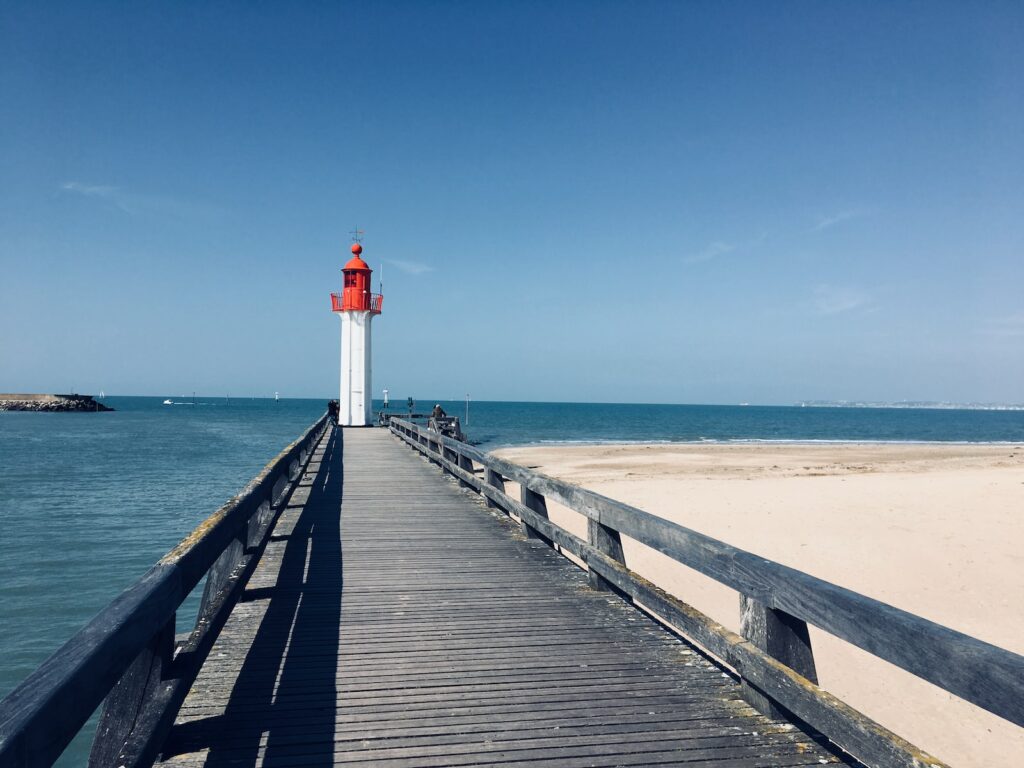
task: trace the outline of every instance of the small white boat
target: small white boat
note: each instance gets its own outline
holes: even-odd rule
[[[174,404],[172,400],[170,399],[165,399],[163,402],[164,405],[172,405]]]

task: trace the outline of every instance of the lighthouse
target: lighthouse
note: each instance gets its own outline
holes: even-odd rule
[[[357,242],[351,246],[352,257],[343,268],[343,293],[332,293],[332,310],[341,316],[341,351],[339,416],[338,423],[342,426],[366,426],[372,424],[372,392],[371,383],[372,365],[371,322],[374,316],[381,314],[383,295],[371,293],[371,269],[361,257],[363,247]]]

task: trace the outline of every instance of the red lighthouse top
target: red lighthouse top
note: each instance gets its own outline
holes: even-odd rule
[[[365,261],[361,260],[362,247],[359,243],[355,243],[351,248],[353,256],[345,266],[342,271],[355,270],[371,271]]]
[[[380,314],[383,295],[371,293],[371,277],[372,271],[361,257],[362,247],[359,243],[354,243],[351,248],[353,256],[343,267],[343,294],[332,293],[332,308],[334,312],[357,311],[368,311],[374,314]]]

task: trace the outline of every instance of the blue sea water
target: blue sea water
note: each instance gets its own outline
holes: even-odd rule
[[[537,443],[757,441],[1008,442],[1024,441],[1024,411],[766,406],[671,405],[471,402],[466,430],[471,440],[490,450],[497,446]],[[466,416],[465,402],[441,402],[450,415]]]
[[[5,695],[69,637],[230,496],[324,411],[324,400],[198,399],[195,405],[162,405],[162,398],[109,397],[114,413],[84,414],[0,413],[0,696]],[[471,402],[466,430],[471,440],[486,449],[515,444],[565,442],[840,441],[1024,442],[1024,412],[769,407]],[[87,730],[68,748],[60,765],[84,766],[92,733]],[[465,402],[440,401],[448,413],[467,419]],[[418,403],[417,410],[429,410],[435,401]],[[180,614],[188,620],[188,606]]]
[[[197,400],[197,405],[163,406],[161,398],[108,398],[104,401],[117,410],[112,413],[0,413],[0,697],[6,694],[92,617],[233,494],[324,411],[324,400]],[[68,749],[58,765],[85,766],[91,739],[91,725]]]

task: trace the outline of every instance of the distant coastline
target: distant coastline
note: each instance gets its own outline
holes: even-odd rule
[[[1024,404],[976,403],[960,403],[929,401],[897,401],[893,402],[875,401],[856,401],[809,400],[796,402],[799,407],[857,408],[897,409],[971,410],[992,411],[1024,411]]]

